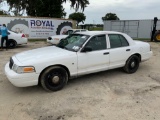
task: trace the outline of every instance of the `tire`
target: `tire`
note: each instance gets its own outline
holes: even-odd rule
[[[56,34],[59,35],[61,34],[61,30],[66,27],[70,28],[71,30],[72,28],[72,23],[67,21],[68,22],[64,22],[59,25],[57,29]]]
[[[8,48],[13,49],[16,47],[17,43],[13,40],[9,40],[8,43]]]
[[[48,91],[57,91],[62,89],[66,84],[68,80],[68,75],[67,71],[63,68],[58,66],[53,66],[51,67],[50,67],[43,72],[40,78],[40,82],[43,88]]]
[[[160,31],[158,31],[154,34],[154,38],[153,36],[155,42],[160,42]]]
[[[28,21],[27,21],[24,19],[16,19],[12,21],[9,21],[11,22],[7,24],[7,26],[8,30],[12,30],[12,27],[16,25],[17,24],[22,24],[28,27]]]
[[[124,69],[124,71],[130,74],[135,73],[139,67],[140,60],[138,56],[134,55],[133,55],[129,58],[128,59],[123,69]]]

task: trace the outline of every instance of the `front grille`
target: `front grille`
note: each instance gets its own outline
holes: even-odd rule
[[[13,59],[11,58],[10,57],[9,67],[11,70],[14,63]]]
[[[53,38],[49,37],[48,36],[48,40],[51,40]]]

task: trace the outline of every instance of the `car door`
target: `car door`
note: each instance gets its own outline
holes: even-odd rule
[[[85,45],[82,49],[82,51],[77,53],[78,59],[78,75],[86,74],[100,71],[105,70],[107,70],[109,66],[109,49],[108,51],[107,46],[106,35],[99,35],[97,36],[93,36]],[[92,49],[92,51],[90,51],[84,52],[83,50],[88,47]]]
[[[128,41],[127,40],[123,35],[119,34],[108,34],[108,38],[110,43],[110,65],[109,69],[120,67],[124,66],[126,61],[130,56],[132,52],[131,46],[130,46]]]

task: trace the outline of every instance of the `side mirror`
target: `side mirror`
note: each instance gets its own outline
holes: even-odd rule
[[[92,51],[92,50],[91,46],[85,46],[82,51],[83,52],[88,52]]]

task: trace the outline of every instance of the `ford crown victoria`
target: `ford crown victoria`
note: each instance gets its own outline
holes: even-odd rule
[[[61,41],[59,40],[66,38],[68,35],[79,32],[84,32],[89,30],[83,29],[70,29],[72,30],[68,30],[64,35],[56,35],[48,37],[47,40],[48,43],[56,45],[57,44]]]
[[[26,38],[25,34],[21,33],[16,33],[12,31],[8,31],[8,44],[9,48],[14,48],[18,45],[27,44],[28,40],[28,38]],[[1,36],[1,31],[0,33],[0,38]],[[0,45],[1,47],[1,43],[0,41]],[[5,46],[5,42],[4,45],[2,46]]]
[[[43,88],[49,91],[56,91],[61,89],[65,86],[69,79],[83,75],[116,68],[123,68],[125,72],[130,74],[136,72],[138,68],[140,63],[149,59],[152,55],[151,47],[148,43],[139,41],[135,41],[130,37],[124,33],[109,31],[87,31],[89,32],[78,33],[72,34],[66,38],[60,41],[60,43],[56,46],[52,46],[48,47],[40,48],[19,53],[11,57],[9,62],[5,65],[5,73],[9,80],[12,84],[18,87],[34,86],[35,85],[41,84]]]

